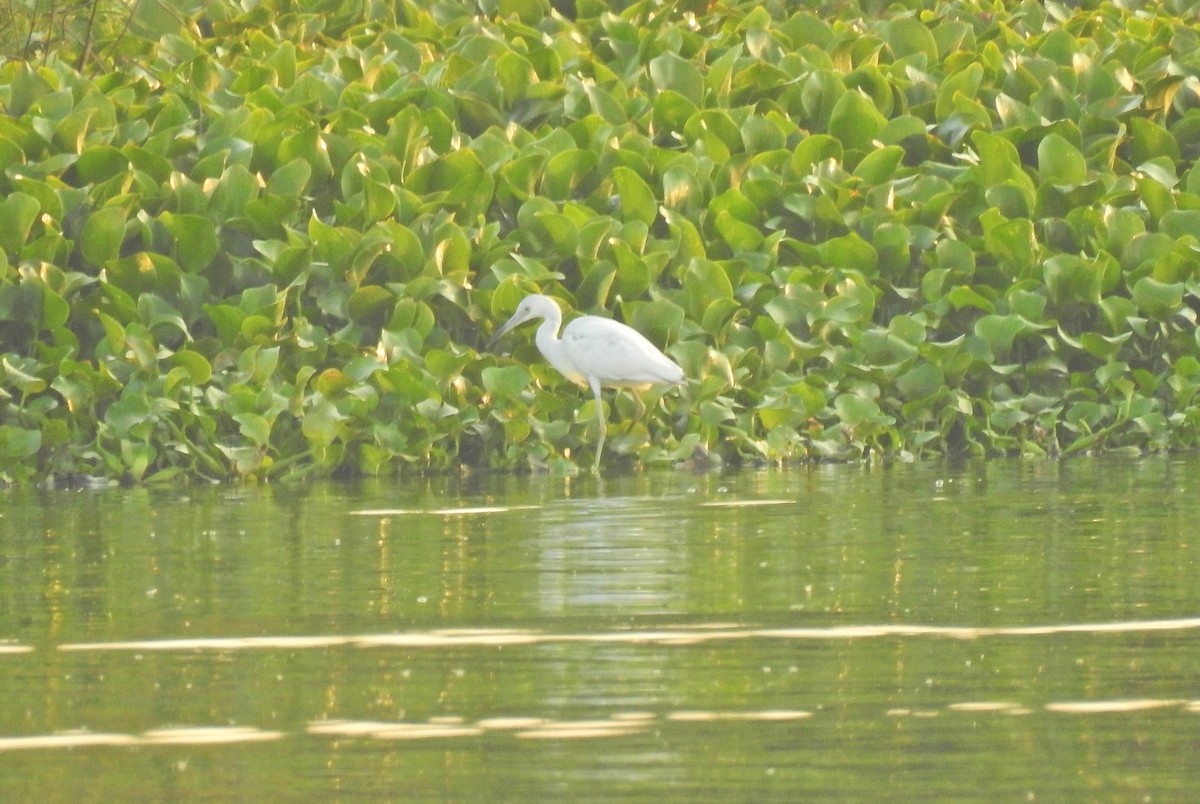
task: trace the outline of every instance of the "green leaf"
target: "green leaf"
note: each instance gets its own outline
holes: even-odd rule
[[[1061,254],[1048,258],[1043,264],[1043,275],[1051,301],[1057,305],[1072,303],[1097,304],[1100,299],[1103,274],[1096,266],[1075,255]]]
[[[1002,357],[1008,354],[1011,350],[1015,337],[1029,328],[1026,322],[1017,315],[1004,315],[988,314],[983,316],[975,322],[974,329],[975,334],[987,343],[992,354],[997,357]]]
[[[988,312],[994,312],[995,308],[993,302],[971,287],[964,285],[958,285],[945,294],[945,298],[952,304],[954,308],[959,310],[970,307],[976,308]]]
[[[129,170],[130,160],[123,152],[110,145],[92,145],[84,149],[75,164],[75,170],[83,182],[89,184],[99,184],[109,180]]]
[[[121,245],[125,240],[125,210],[114,206],[105,206],[91,213],[83,228],[83,233],[79,239],[79,247],[88,262],[100,268],[111,260],[121,256]]]
[[[874,327],[861,332],[858,344],[867,360],[874,365],[890,365],[902,363],[910,360],[916,356],[917,350],[915,346],[886,329]]]
[[[11,361],[9,356],[4,356],[0,361],[0,368],[4,381],[10,383],[23,394],[38,394],[47,388],[47,382],[41,378],[29,372],[27,367],[18,366],[15,361],[20,359],[14,356]]]
[[[1180,148],[1173,135],[1166,129],[1152,120],[1138,116],[1131,119],[1129,124],[1130,134],[1130,154],[1129,161],[1133,164],[1138,165],[1163,156],[1172,162],[1177,162],[1180,158]]]
[[[762,235],[758,228],[737,218],[727,210],[720,210],[712,223],[723,240],[731,247],[734,252],[747,252],[757,250],[763,239]]]
[[[988,132],[977,131],[972,133],[972,141],[979,154],[979,164],[976,169],[979,175],[979,182],[984,189],[1008,182],[1033,190],[1032,183],[1022,168],[1020,156],[1014,144],[1000,135]]]
[[[894,145],[876,149],[867,154],[854,169],[854,175],[870,186],[878,185],[894,179],[896,171],[905,154],[904,148]]]
[[[648,67],[651,80],[656,90],[660,92],[667,90],[679,93],[691,103],[698,106],[702,103],[704,94],[704,80],[699,70],[693,62],[670,52],[666,52],[650,60]]]
[[[1044,136],[1038,146],[1038,168],[1044,180],[1059,185],[1080,185],[1086,180],[1087,169],[1084,157],[1076,147],[1063,137],[1053,132]]]
[[[659,91],[653,100],[653,120],[656,128],[666,133],[684,132],[687,122],[697,114],[698,110],[697,104],[679,92],[669,89]]]
[[[286,198],[298,198],[303,196],[308,184],[308,179],[312,178],[312,164],[299,156],[280,167],[276,168],[266,180],[266,191],[273,196],[282,196]]]
[[[114,352],[122,347],[125,337],[125,330],[122,324],[113,317],[101,311],[97,311],[97,316],[100,320],[105,332],[105,337],[108,343],[108,347],[110,351]]]
[[[329,368],[317,375],[313,382],[314,389],[326,397],[336,396],[354,385],[356,381],[340,370],[335,368]]]
[[[621,306],[626,323],[641,332],[661,348],[668,343],[673,333],[678,333],[679,329],[686,317],[685,309],[665,298],[646,302],[630,302]]]
[[[288,197],[267,196],[253,199],[247,202],[243,210],[246,217],[254,225],[256,234],[263,237],[274,237],[281,236],[284,225],[297,225],[293,219],[301,204],[296,198]]]
[[[622,166],[613,168],[611,175],[621,204],[621,214],[624,221],[637,220],[649,226],[656,220],[658,212],[658,205],[653,192],[643,178],[629,168]]]
[[[41,208],[40,203],[32,196],[18,191],[8,194],[0,203],[0,248],[13,257],[19,257]]]
[[[824,263],[832,267],[854,269],[869,274],[875,274],[878,264],[878,256],[874,247],[855,233],[830,239],[817,247]]]
[[[215,225],[209,218],[194,214],[175,214],[165,211],[160,218],[175,240],[175,259],[184,270],[190,272],[199,272],[209,265],[220,250],[220,244]]]
[[[512,51],[505,51],[494,62],[496,76],[502,90],[504,106],[511,108],[513,104],[527,97],[531,85],[536,78],[536,71],[528,59]],[[535,1],[529,0],[531,4]]]
[[[945,377],[941,368],[931,363],[922,363],[902,374],[896,379],[897,389],[903,398],[909,400],[925,399],[933,396],[945,387]]]
[[[281,163],[285,165],[297,159],[307,162],[312,174],[322,178],[328,178],[334,175],[329,155],[328,144],[324,135],[314,123],[297,131],[283,139],[279,146],[278,155]]]
[[[598,163],[598,156],[596,152],[582,149],[569,149],[553,155],[547,162],[543,176],[543,191],[548,198],[560,201],[568,199],[581,191],[586,181],[590,178]]]
[[[1132,297],[1138,309],[1151,318],[1157,320],[1166,320],[1181,308],[1185,287],[1184,283],[1162,283],[1150,277],[1143,277],[1133,284]]]
[[[569,256],[575,253],[579,240],[579,232],[574,220],[570,217],[555,211],[539,211],[533,216],[537,227],[529,227],[533,231],[538,231],[546,240],[546,248],[564,256]]]
[[[925,57],[927,64],[934,65],[938,63],[938,52],[937,45],[932,33],[919,19],[909,16],[903,16],[890,20],[883,25],[882,35],[895,56],[899,58],[919,54]]]
[[[301,427],[304,436],[312,446],[318,449],[327,449],[339,435],[340,429],[340,422],[345,418],[328,399],[319,399],[315,404],[304,411]]]
[[[106,409],[103,420],[117,437],[124,438],[135,428],[148,422],[152,412],[146,398],[138,393],[126,392]]]
[[[86,411],[89,403],[97,391],[95,372],[86,364],[68,360],[60,364],[60,371],[49,385],[64,398],[70,411],[75,412]]]
[[[968,99],[975,99],[981,85],[984,72],[983,64],[973,61],[966,67],[944,79],[941,83],[938,91],[935,109],[935,116],[938,121],[945,121],[956,112],[958,108],[955,96],[960,95]]]
[[[985,246],[1013,275],[1021,275],[1033,264],[1037,246],[1033,221],[1023,218],[1012,220],[1006,220],[986,230],[984,240]]]
[[[843,94],[834,106],[830,116],[828,133],[837,139],[846,149],[865,150],[872,147],[872,143],[886,124],[886,120],[873,103],[857,91],[848,91]]]
[[[161,297],[154,293],[144,293],[139,295],[137,304],[140,321],[151,329],[164,325],[168,325],[177,330],[186,338],[190,338],[187,325],[178,311]]]
[[[788,166],[793,175],[800,177],[807,176],[817,164],[830,159],[839,160],[843,157],[844,149],[841,142],[826,134],[815,134],[804,138],[795,148]]]
[[[751,154],[768,154],[784,149],[787,144],[787,132],[771,118],[756,115],[749,118],[742,124],[741,133],[744,150]]]
[[[709,306],[718,300],[732,298],[733,288],[729,276],[720,264],[706,259],[696,259],[689,264],[684,274],[684,286],[690,315],[693,320],[701,320]]]
[[[22,428],[10,425],[0,425],[0,459],[9,460],[18,460],[32,457],[40,451],[42,444],[42,434],[39,430]]]
[[[396,206],[396,196],[389,185],[369,179],[365,179],[363,189],[363,196],[365,203],[362,210],[365,220],[372,222],[383,220],[391,216]],[[482,182],[478,182],[474,185],[482,192]]]
[[[168,360],[170,365],[180,367],[186,370],[192,385],[203,385],[209,382],[212,376],[212,366],[206,357],[199,352],[189,349],[181,349],[174,352]]]
[[[224,345],[232,345],[241,333],[241,326],[247,315],[239,307],[225,304],[206,304],[202,307],[216,329],[217,336]]]
[[[706,308],[700,321],[702,329],[706,332],[715,335],[719,334],[729,321],[742,309],[742,305],[736,300],[732,298],[725,298],[716,300]]]
[[[887,423],[891,423],[891,417],[885,416],[875,401],[850,393],[841,393],[834,400],[834,408],[839,419],[845,424],[851,427],[862,427]]]
[[[60,295],[49,287],[42,287],[41,329],[51,331],[56,330],[64,326],[68,321],[71,310],[69,303]]]
[[[531,383],[532,377],[528,369],[521,365],[499,367],[493,366],[484,368],[481,373],[481,378],[484,388],[488,393],[504,399],[515,399],[520,397]]]
[[[229,221],[244,214],[247,205],[258,198],[260,190],[258,177],[241,165],[233,165],[226,169],[213,190],[208,209],[209,214],[217,221]]]
[[[347,311],[351,320],[357,323],[366,323],[387,314],[386,304],[395,300],[395,294],[383,287],[376,285],[365,285],[356,289],[347,303]]]
[[[251,441],[257,446],[264,447],[270,444],[271,423],[264,416],[251,412],[234,414],[231,418],[238,423],[241,434]]]
[[[960,240],[952,239],[940,239],[935,248],[935,255],[938,266],[964,277],[969,277],[974,274],[976,267],[975,254],[968,245]]]
[[[1160,231],[1177,240],[1184,237],[1189,236],[1200,240],[1200,210],[1192,210],[1173,210],[1164,214],[1159,221],[1159,227]]]

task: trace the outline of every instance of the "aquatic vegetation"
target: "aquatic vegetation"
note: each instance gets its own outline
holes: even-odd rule
[[[91,45],[106,60],[80,62],[69,41],[37,58],[0,61],[0,478],[14,483],[91,476],[150,482],[180,477],[254,478],[480,467],[569,469],[590,458],[588,398],[538,360],[531,341],[518,338],[512,359],[480,349],[528,292],[547,292],[579,311],[611,314],[646,334],[692,378],[688,394],[634,421],[633,400],[617,400],[609,457],[672,464],[701,449],[728,462],[1189,449],[1200,441],[1200,284],[1200,13],[1179,1],[1130,10],[1111,3],[849,2],[811,4],[504,0],[426,3],[331,0],[307,10],[274,0],[142,15]]]

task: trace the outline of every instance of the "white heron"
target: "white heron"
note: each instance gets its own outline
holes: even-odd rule
[[[656,384],[680,386],[687,382],[683,370],[640,333],[627,325],[600,316],[584,315],[569,322],[559,338],[562,312],[555,299],[541,294],[532,294],[523,299],[512,317],[497,330],[487,344],[489,348],[508,331],[530,320],[542,319],[534,337],[538,349],[552,366],[572,382],[591,389],[594,396],[599,435],[592,472],[598,471],[606,434],[606,424],[601,397],[601,387],[644,389]]]

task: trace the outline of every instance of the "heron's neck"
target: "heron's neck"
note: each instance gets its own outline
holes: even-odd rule
[[[582,383],[586,382],[572,363],[567,357],[563,340],[558,335],[562,319],[561,314],[556,311],[546,316],[536,331],[535,340],[540,352],[553,367],[573,382]]]
[[[536,342],[540,348],[545,349],[545,344],[560,343],[558,336],[562,318],[561,313],[554,311],[548,313],[544,318],[538,327],[535,338]]]

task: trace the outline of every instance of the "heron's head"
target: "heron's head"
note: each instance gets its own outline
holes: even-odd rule
[[[531,294],[523,299],[511,317],[495,331],[485,347],[489,349],[505,334],[512,329],[528,321],[538,319],[561,319],[561,310],[555,300],[548,296],[541,294]]]

